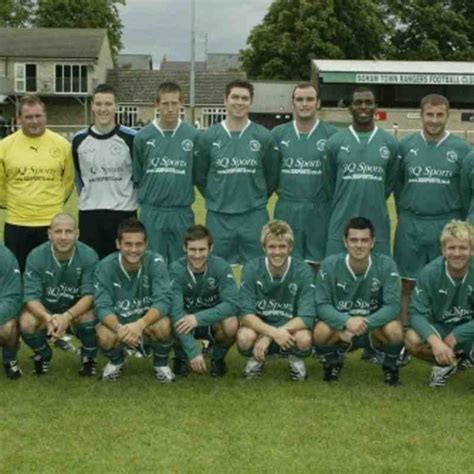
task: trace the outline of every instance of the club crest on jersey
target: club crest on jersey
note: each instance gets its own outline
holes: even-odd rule
[[[122,151],[122,146],[120,145],[113,145],[110,149],[110,153],[115,156],[120,155]]]
[[[60,153],[60,152],[59,148],[55,147],[51,148],[50,147],[49,153],[51,157],[55,158],[59,157]]]
[[[296,296],[298,288],[298,285],[295,283],[290,283],[288,287],[289,291],[292,296]]]
[[[376,278],[373,278],[372,281],[371,288],[371,292],[377,292],[381,287],[382,286],[380,280]]]
[[[147,275],[143,275],[142,280],[142,284],[144,288],[148,288],[150,287],[149,278]]]
[[[385,146],[380,147],[379,151],[380,153],[380,157],[385,160],[388,160],[390,157],[390,151],[387,146],[383,145]]]
[[[217,289],[217,284],[215,278],[209,277],[207,283],[208,281],[208,289],[212,291]]]
[[[317,141],[316,146],[317,150],[322,152],[323,151],[325,150],[327,140],[325,139],[321,139]]]
[[[458,156],[456,152],[452,150],[447,152],[446,157],[449,163],[454,163],[458,161]]]
[[[188,139],[184,139],[181,144],[183,151],[188,152],[192,150],[193,148],[193,144],[192,140]]]
[[[255,140],[251,140],[249,144],[251,151],[256,152],[260,151],[261,147],[261,145],[259,141]]]

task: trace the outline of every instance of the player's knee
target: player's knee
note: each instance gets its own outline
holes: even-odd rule
[[[400,344],[403,340],[403,329],[402,325],[400,321],[396,320],[390,322],[382,328],[382,332],[385,337],[389,343],[394,344]]]
[[[253,347],[256,341],[257,337],[257,333],[250,329],[245,327],[241,327],[237,333],[237,343],[238,347],[242,350],[247,350]]]
[[[97,344],[101,349],[105,351],[109,351],[117,347],[118,343],[118,338],[116,334],[111,330],[102,324],[99,324],[96,328],[96,338]]]
[[[314,344],[318,345],[326,343],[331,337],[333,333],[333,331],[331,327],[324,322],[321,321],[316,324],[314,329],[313,332],[313,336]]]
[[[76,317],[74,320],[75,323],[84,323],[92,321],[95,321],[95,314],[93,310],[89,310],[83,314]]]
[[[413,329],[409,329],[406,334],[404,339],[404,343],[409,353],[415,356],[419,353],[423,345],[421,338]]]
[[[18,339],[19,333],[19,327],[18,320],[14,319],[10,319],[4,324],[0,326],[0,345],[4,345],[10,343],[14,340]]]
[[[154,340],[165,340],[171,337],[172,331],[172,326],[170,318],[164,317],[152,325],[147,328],[145,332],[146,336]]]
[[[297,349],[298,349],[302,351],[308,351],[312,346],[313,341],[312,340],[311,330],[304,330],[306,329],[298,331],[294,334],[295,342]]]
[[[43,326],[40,322],[34,315],[27,311],[21,313],[19,321],[21,333],[26,334],[33,334],[39,330]]]
[[[237,317],[233,316],[232,317],[226,318],[222,323],[222,330],[226,338],[235,338],[236,335],[239,328],[239,321]]]

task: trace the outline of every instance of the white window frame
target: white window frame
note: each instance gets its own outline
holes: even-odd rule
[[[225,107],[207,107],[202,109],[201,116],[201,120],[202,122],[201,127],[206,129],[217,123],[218,123],[226,119],[227,111]]]
[[[123,104],[118,104],[116,114],[116,123],[118,123],[131,128],[136,128],[139,116],[138,115],[138,106]]]
[[[64,95],[88,95],[89,79],[88,66],[84,64],[76,63],[55,63],[54,68],[54,88],[55,94]],[[79,90],[82,83],[82,75],[81,71],[84,66],[86,75],[86,86],[85,90],[73,91],[74,77],[72,73],[74,67],[79,67]],[[70,86],[71,90],[67,92],[64,91],[65,80],[64,67],[71,67]],[[62,67],[62,89],[60,92],[57,87],[57,68],[58,66]]]
[[[14,88],[15,92],[26,93],[37,93],[38,73],[38,65],[35,63],[14,63]],[[27,81],[26,72],[26,67],[31,65],[35,66],[36,70],[35,83],[35,88],[27,91],[26,85]]]

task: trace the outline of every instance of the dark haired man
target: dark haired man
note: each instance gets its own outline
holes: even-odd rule
[[[392,387],[400,384],[399,375],[398,360],[403,344],[403,332],[401,324],[398,320],[400,311],[400,278],[394,261],[386,255],[372,253],[375,243],[374,227],[371,221],[361,216],[349,220],[344,231],[344,242],[346,252],[327,257],[322,263],[316,282],[316,298],[318,321],[314,330],[315,347],[324,360],[324,380],[329,382],[338,380],[346,353],[351,350],[370,347],[377,353],[382,362],[385,382]]]
[[[169,317],[171,306],[171,291],[167,267],[162,256],[147,249],[147,236],[145,228],[140,221],[130,217],[118,225],[116,244],[118,251],[102,260],[97,266],[95,278],[96,313],[100,323],[97,327],[97,343],[109,360],[101,375],[104,381],[115,381],[120,377],[125,361],[126,347],[140,350],[144,356],[153,356],[153,366],[156,379],[163,383],[173,382],[175,376],[168,365],[168,355],[173,345],[171,322]]]
[[[182,240],[185,231],[194,221],[194,215],[191,206],[194,201],[194,192],[192,176],[194,145],[198,131],[191,125],[181,120],[180,116],[183,103],[182,89],[176,82],[164,82],[159,85],[156,100],[156,107],[160,116],[141,130],[135,138],[134,153],[134,180],[138,188],[138,196],[140,208],[140,217],[145,225],[150,236],[150,249],[159,253],[170,263],[183,255]]]
[[[96,250],[101,259],[115,251],[114,241],[119,223],[125,219],[136,215],[137,199],[132,179],[132,150],[135,131],[116,123],[116,93],[109,84],[99,84],[94,91],[91,108],[94,120],[91,126],[76,133],[72,141],[74,161],[76,168],[79,197],[79,226],[81,230],[81,240]]]
[[[262,254],[258,239],[261,229],[268,219],[267,206],[268,198],[276,188],[278,177],[278,151],[271,133],[263,127],[249,120],[249,111],[253,97],[253,85],[246,81],[236,80],[226,85],[225,103],[227,112],[227,119],[211,127],[199,137],[195,155],[195,177],[198,188],[206,200],[207,214],[207,225],[215,240],[214,253],[232,263],[243,263]]]
[[[207,228],[201,225],[193,225],[187,229],[184,238],[184,248],[186,255],[172,264],[170,270],[173,294],[173,318],[175,330],[183,346],[176,351],[175,373],[184,375],[188,372],[185,359],[189,359],[192,370],[196,372],[207,371],[200,346],[196,340],[201,339],[208,340],[213,343],[211,361],[211,376],[216,377],[224,376],[227,371],[225,357],[230,347],[234,342],[238,327],[239,291],[229,264],[222,258],[212,255],[213,239]]]
[[[341,131],[332,136],[327,143],[325,156],[323,160],[323,181],[332,204],[326,255],[336,254],[345,250],[342,237],[345,224],[351,217],[362,216],[369,218],[373,221],[377,237],[374,250],[390,255],[390,223],[386,203],[386,199],[392,192],[397,173],[399,159],[397,141],[393,136],[375,125],[376,103],[374,93],[365,87],[353,90],[349,111],[352,116],[352,125],[347,129]]]

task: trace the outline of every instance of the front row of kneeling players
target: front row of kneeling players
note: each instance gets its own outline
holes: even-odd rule
[[[146,230],[138,220],[129,219],[120,224],[116,243],[118,251],[99,262],[95,251],[78,241],[77,224],[69,214],[61,213],[54,218],[49,229],[49,241],[34,249],[28,257],[24,279],[24,306],[21,310],[21,277],[13,255],[1,246],[0,340],[7,375],[11,378],[22,376],[16,357],[19,338],[18,323],[24,341],[33,351],[34,374],[47,373],[52,355],[47,336],[60,337],[70,327],[82,342],[80,375],[95,375],[97,344],[109,360],[102,373],[103,380],[115,380],[120,376],[128,347],[152,357],[156,378],[162,382],[172,382],[176,374],[185,375],[189,369],[201,373],[208,371],[199,339],[212,340],[211,376],[223,376],[227,370],[225,359],[228,350],[235,340],[239,351],[247,360],[243,376],[251,378],[261,375],[268,354],[287,353],[291,380],[303,380],[308,376],[304,359],[314,348],[324,363],[324,381],[337,381],[347,352],[362,347],[372,347],[382,365],[385,383],[394,386],[399,384],[399,357],[404,343],[403,328],[398,319],[400,311],[400,280],[395,263],[387,256],[371,253],[376,239],[371,221],[363,218],[351,219],[345,229],[344,242],[347,252],[324,259],[316,278],[307,263],[291,256],[293,233],[284,221],[272,221],[263,228],[261,241],[266,255],[248,263],[243,269],[240,290],[236,283],[230,266],[222,259],[212,254],[212,237],[204,226],[192,225],[184,237],[186,256],[167,267],[161,256],[147,250]],[[434,363],[430,385],[441,387],[456,369],[460,357],[470,361],[474,336],[474,274],[472,267],[473,229],[465,222],[453,221],[445,227],[441,236],[443,255],[426,266],[419,278],[410,309],[411,327],[405,336],[405,345],[411,354]],[[169,353],[175,345],[174,374],[168,364]]]

